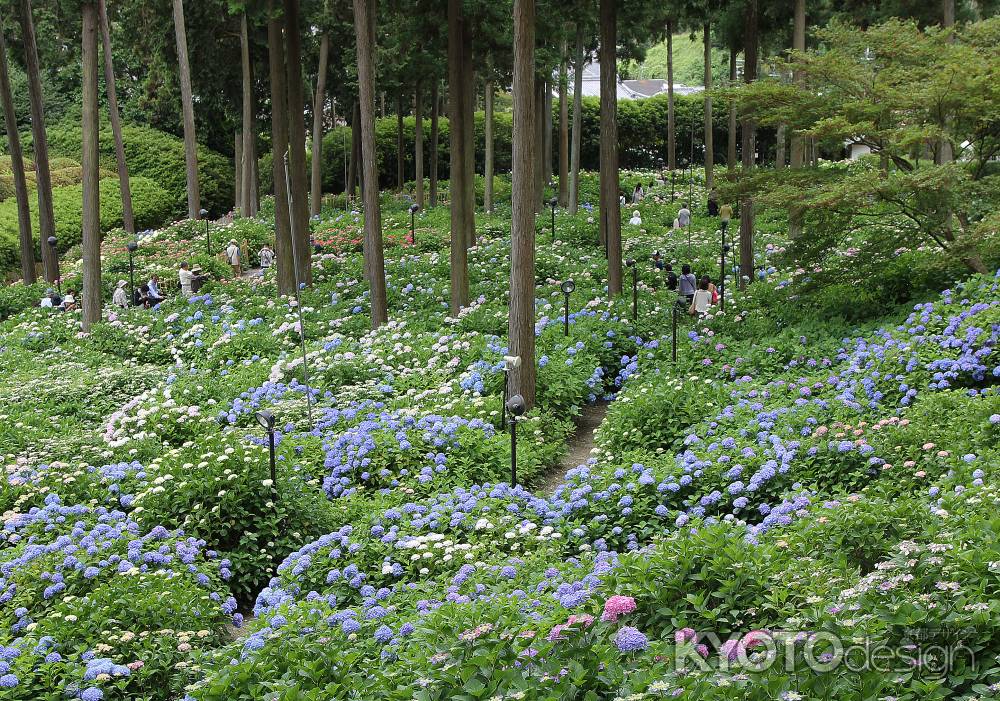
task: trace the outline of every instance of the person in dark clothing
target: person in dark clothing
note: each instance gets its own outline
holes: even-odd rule
[[[672,291],[676,291],[678,286],[678,277],[673,270],[672,265],[668,264],[665,267],[665,271],[667,284],[667,288]]]

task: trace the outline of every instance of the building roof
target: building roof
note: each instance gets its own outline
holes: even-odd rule
[[[617,85],[617,96],[619,100],[630,100],[647,98],[668,92],[667,81],[662,79],[628,80],[619,79]],[[582,77],[582,96],[598,97],[600,93],[600,66],[597,61],[593,61],[585,66]],[[704,87],[698,86],[689,86],[674,82],[674,94],[683,95],[702,92]],[[573,73],[571,68],[569,82],[571,91],[574,84]]]

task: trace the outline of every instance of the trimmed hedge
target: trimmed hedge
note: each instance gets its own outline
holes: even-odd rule
[[[150,127],[131,125],[123,125],[123,138],[130,178],[142,177],[159,184],[171,197],[171,209],[166,219],[184,217],[187,211],[186,177],[183,140]],[[198,162],[202,205],[214,218],[232,210],[234,196],[233,166],[230,159],[199,145]],[[48,129],[49,148],[52,155],[79,159],[82,149],[82,134],[78,124],[64,122]],[[100,136],[100,149],[101,167],[116,173],[117,167],[114,151],[114,141],[110,127],[102,125]],[[26,144],[30,145],[30,134],[26,134]]]
[[[53,188],[53,210],[59,250],[63,251],[82,242],[82,185],[76,185]],[[147,178],[135,177],[130,179],[136,225],[138,229],[158,227],[170,218],[173,208],[173,200],[169,193],[155,182]],[[12,198],[0,204],[0,272],[19,268],[19,248],[16,200]],[[118,180],[116,176],[100,180],[100,209],[101,229],[105,232],[122,226],[122,207]],[[37,199],[31,196],[30,203],[36,260],[40,257],[38,246],[39,234]]]

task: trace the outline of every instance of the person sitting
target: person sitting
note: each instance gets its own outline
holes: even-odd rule
[[[151,307],[148,284],[142,284],[134,291],[133,298],[133,306],[147,308]]]
[[[159,283],[158,276],[154,274],[150,278],[146,286],[147,294],[147,302],[148,306],[153,307],[163,301],[164,297],[159,288]]]
[[[194,294],[198,293],[208,278],[208,276],[203,274],[201,267],[195,267],[191,272],[192,274],[191,289]]]
[[[629,220],[629,224],[635,226],[641,226],[642,222],[640,215],[638,210],[634,210],[631,219]]]
[[[664,263],[662,259],[659,251],[654,251],[652,258],[654,266],[656,270],[664,270]]]
[[[116,306],[123,309],[128,306],[128,297],[124,289],[128,283],[124,280],[119,280],[114,291],[112,299],[112,303]]]
[[[42,308],[53,308],[57,307],[62,303],[62,299],[52,288],[48,288],[39,305]]]
[[[667,264],[665,267],[665,272],[668,290],[672,291],[676,291],[678,287],[678,277],[674,271],[671,264]]]
[[[77,309],[77,305],[75,295],[75,290],[71,288],[67,292],[60,305],[60,309],[64,311],[73,311]]]
[[[181,292],[184,296],[188,297],[192,296],[193,292],[192,285],[194,276],[189,267],[189,263],[185,261],[181,263],[178,275]]]

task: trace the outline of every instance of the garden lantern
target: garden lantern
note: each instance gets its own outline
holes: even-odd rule
[[[565,297],[564,312],[564,336],[569,336],[569,307],[570,295],[575,289],[575,283],[572,279],[568,279],[561,284],[561,289]]]
[[[135,305],[134,265],[134,253],[137,249],[138,245],[136,241],[130,241],[127,245],[129,260],[130,299],[132,304]]]
[[[549,205],[551,209],[551,226],[552,244],[555,240],[555,213],[558,202],[557,197],[552,197],[549,201]]]
[[[505,408],[511,415],[511,423],[510,427],[511,441],[511,487],[517,486],[516,463],[516,457],[517,435],[516,429],[517,419],[525,413],[526,406],[522,395],[518,394],[505,401]]]
[[[210,238],[209,221],[207,216],[209,211],[203,208],[198,212],[201,217],[205,222],[206,246],[209,257],[212,255],[211,243]]]
[[[270,477],[272,484],[272,488],[276,489],[276,469],[275,446],[275,418],[271,412],[267,410],[263,410],[256,413],[255,417],[259,425],[267,431],[269,444],[270,472]]]
[[[409,208],[410,218],[410,222],[411,244],[414,245],[416,244],[415,235],[415,214],[419,211],[420,207],[417,203],[412,203]]]
[[[637,286],[637,264],[635,259],[628,259],[625,264],[632,269],[632,293],[633,291],[632,300],[632,314],[633,322],[637,322],[638,315],[637,310],[638,289]]]
[[[504,356],[502,364],[502,368],[504,373],[504,381],[501,410],[501,429],[505,428],[506,424],[507,398],[509,383],[509,373],[513,370],[520,366],[521,360],[520,356]]]
[[[56,249],[57,240],[55,236],[49,236],[47,240],[48,245],[51,247],[53,256],[56,263],[56,277],[57,289],[61,298],[61,275],[60,271],[58,253]]]

